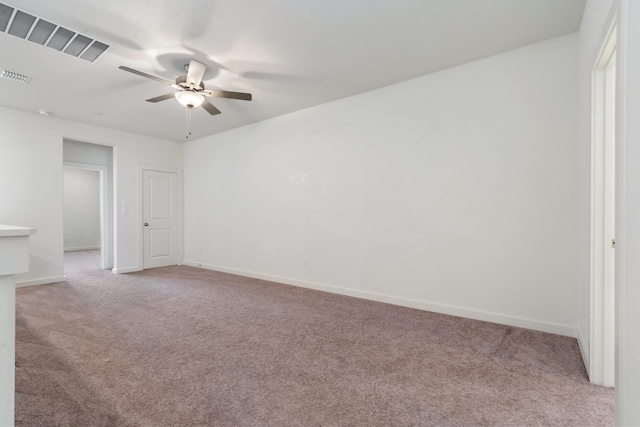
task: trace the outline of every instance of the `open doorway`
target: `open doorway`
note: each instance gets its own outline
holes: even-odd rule
[[[615,160],[616,122],[616,62],[617,26],[613,25],[604,42],[599,56],[594,65],[592,79],[592,133],[591,238],[591,281],[590,370],[589,375],[591,382],[606,386],[615,386],[615,198],[616,186],[615,182],[616,168]]]
[[[66,278],[113,268],[114,251],[113,220],[113,194],[112,183],[113,147],[99,145],[64,139],[63,143],[64,175],[64,269]]]
[[[63,200],[64,250],[64,257],[65,277],[77,276],[102,269],[101,257],[102,241],[101,187],[102,171],[64,166],[63,171],[63,182],[64,196]]]

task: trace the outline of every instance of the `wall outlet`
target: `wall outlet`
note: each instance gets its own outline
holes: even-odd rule
[[[295,183],[295,177],[294,175],[290,175],[290,183],[293,184]]]
[[[303,268],[307,268],[307,260],[305,257],[302,261],[302,266]]]
[[[303,183],[307,183],[308,181],[308,176],[305,174],[303,174],[302,177],[302,181]]]

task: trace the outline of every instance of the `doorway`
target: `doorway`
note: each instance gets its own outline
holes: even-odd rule
[[[616,122],[616,62],[617,26],[613,25],[609,32],[593,68],[592,79],[592,161],[591,174],[592,178],[591,191],[591,260],[590,357],[589,376],[592,383],[611,387],[615,385],[615,196],[616,186],[615,182],[616,168],[615,160]]]
[[[64,194],[63,203],[64,257],[64,269],[65,277],[77,276],[101,269],[102,230],[101,189],[102,171],[66,166],[63,169],[63,188]]]
[[[99,240],[97,244],[73,246],[77,248],[92,251],[94,260],[92,262],[97,268],[92,267],[94,271],[112,269],[114,262],[113,185],[113,147],[72,140],[64,138],[63,143],[63,172],[68,175],[70,170],[76,176],[93,177],[93,187],[92,193],[82,193],[84,202],[79,200],[71,212],[65,208],[63,219],[65,223],[64,232],[69,240],[68,232],[74,228],[88,227],[89,223],[94,225],[91,230],[95,230],[95,215],[91,218],[82,216],[85,207],[98,205]],[[74,191],[78,192],[82,187],[88,185],[76,178]],[[63,188],[65,201],[74,194],[68,194],[71,189],[65,184]],[[72,252],[66,251],[65,255],[82,255],[80,251]],[[65,276],[68,269],[65,256]],[[98,190],[95,189],[96,176],[98,183]],[[97,196],[98,202],[94,201]],[[71,241],[65,243],[70,245]]]

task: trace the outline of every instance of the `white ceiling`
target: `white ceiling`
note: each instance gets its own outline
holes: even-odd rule
[[[0,105],[33,112],[47,110],[57,117],[178,141],[185,140],[185,109],[173,99],[154,104],[143,100],[170,92],[171,88],[118,69],[123,65],[169,80],[185,74],[183,65],[193,58],[209,66],[204,81],[206,87],[253,93],[253,102],[210,98],[223,114],[212,117],[201,109],[194,110],[192,117],[193,139],[360,93],[502,52],[577,31],[586,0],[245,0],[0,0],[4,3],[106,43],[112,47],[94,63],[0,32],[0,67],[32,76],[26,85],[0,79]],[[393,104],[379,107],[393,110]]]

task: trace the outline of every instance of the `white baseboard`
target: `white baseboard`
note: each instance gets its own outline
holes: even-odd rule
[[[20,281],[16,282],[16,288],[34,286],[49,284],[65,281],[67,276],[60,276],[58,277],[53,277],[40,279]],[[122,274],[134,272],[142,271],[142,269],[137,267],[130,267],[132,268],[116,269],[110,270],[115,274]]]
[[[589,347],[582,334],[581,329],[577,328],[577,339],[579,348],[588,376],[590,375],[590,358]]]
[[[124,274],[129,273],[142,271],[143,269],[139,267],[131,267],[129,268],[113,268],[112,271],[115,274]]]
[[[87,250],[98,250],[102,248],[99,246],[84,246],[82,247],[78,247],[64,248],[64,252],[82,251]]]
[[[577,328],[570,326],[545,322],[493,313],[474,310],[394,296],[310,282],[237,269],[211,265],[185,260],[184,264],[190,266],[254,278],[290,285],[350,296],[438,313],[484,321],[550,333],[575,338],[577,337]]]
[[[57,277],[54,277],[39,279],[22,281],[16,282],[16,288],[17,288],[42,285],[60,282],[65,280],[65,276],[61,276]]]

